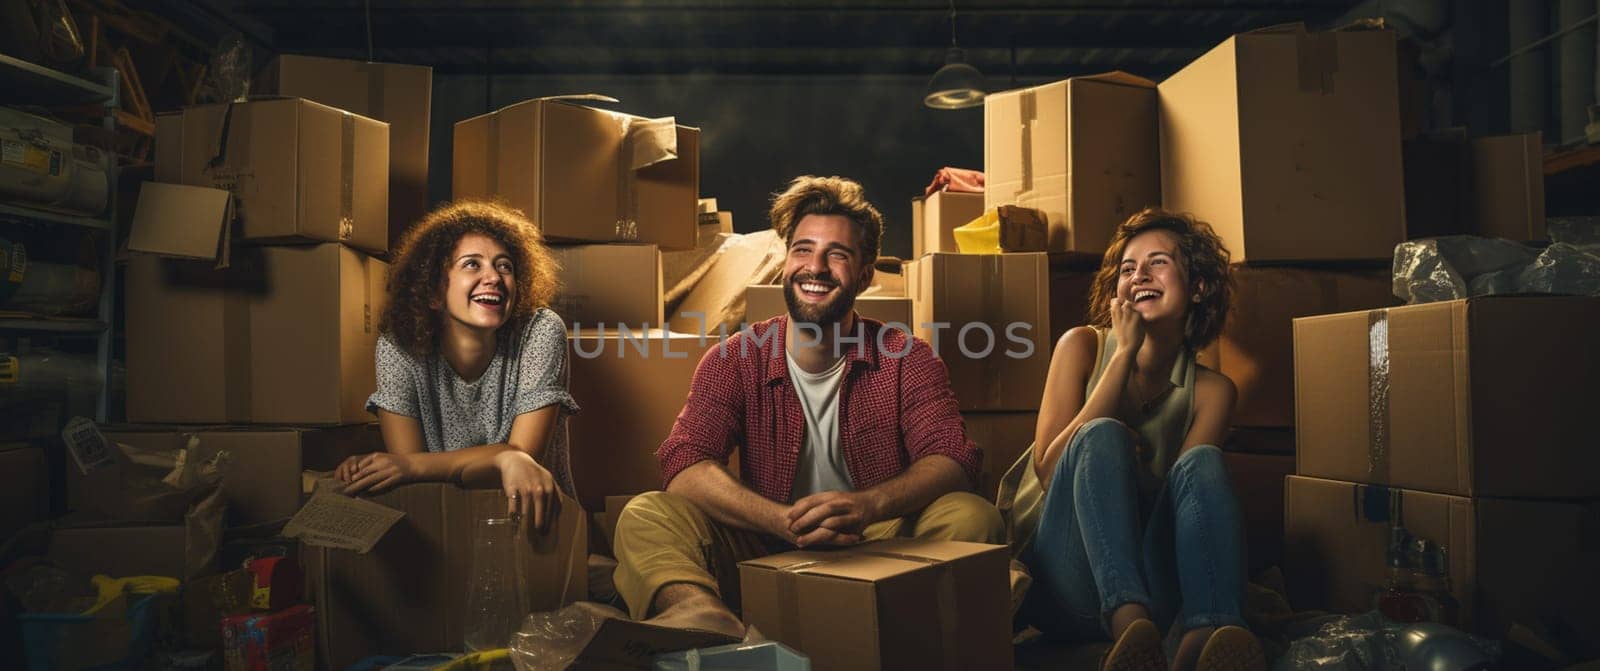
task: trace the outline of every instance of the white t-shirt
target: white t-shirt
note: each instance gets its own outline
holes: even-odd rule
[[[787,351],[785,355],[788,370],[801,404],[805,418],[806,431],[791,492],[791,501],[824,491],[854,491],[839,443],[838,406],[846,359],[842,357],[829,369],[818,374],[811,374],[800,368]]]

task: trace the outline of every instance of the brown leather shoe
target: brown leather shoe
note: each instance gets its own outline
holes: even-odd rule
[[[1167,671],[1168,665],[1160,635],[1153,623],[1147,619],[1138,619],[1127,627],[1106,655],[1101,664],[1102,671]]]
[[[1264,651],[1257,638],[1249,631],[1241,627],[1229,625],[1218,628],[1209,636],[1196,664],[1196,671],[1263,671],[1267,669]]]

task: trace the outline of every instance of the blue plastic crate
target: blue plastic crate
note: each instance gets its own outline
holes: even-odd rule
[[[92,671],[139,668],[150,651],[154,638],[157,606],[169,595],[155,594],[137,598],[128,606],[121,622],[79,614],[26,613],[17,615],[21,628],[28,671],[51,671],[60,668],[60,653],[63,648],[107,644],[106,637],[125,638],[126,653],[115,661],[102,665],[86,667],[84,671]],[[111,641],[120,648],[123,644]]]

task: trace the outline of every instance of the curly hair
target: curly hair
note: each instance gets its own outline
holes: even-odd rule
[[[854,223],[860,235],[860,245],[866,265],[870,265],[877,259],[884,222],[882,215],[865,197],[863,187],[856,181],[841,177],[820,177],[808,175],[794,178],[784,191],[773,196],[769,216],[773,229],[788,242],[800,220],[809,215],[841,215]]]
[[[1233,281],[1230,263],[1231,254],[1209,224],[1184,213],[1175,213],[1152,207],[1136,213],[1117,228],[1091,286],[1088,315],[1091,324],[1103,327],[1111,326],[1110,301],[1116,294],[1122,256],[1130,240],[1144,232],[1155,230],[1169,231],[1177,239],[1180,262],[1184,277],[1200,300],[1189,309],[1183,335],[1185,345],[1193,350],[1202,349],[1220,336],[1231,301]]]
[[[460,200],[437,207],[403,235],[393,257],[387,278],[388,302],[380,318],[379,331],[390,335],[399,347],[420,357],[436,353],[442,321],[438,307],[447,279],[450,258],[460,240],[470,232],[485,235],[506,248],[515,269],[513,302],[508,306],[507,323],[498,330],[497,337],[510,338],[538,309],[549,306],[558,287],[558,266],[541,233],[522,212],[498,201]]]

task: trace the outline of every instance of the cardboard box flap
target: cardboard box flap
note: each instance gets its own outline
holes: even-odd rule
[[[1073,79],[1085,81],[1101,82],[1118,85],[1153,89],[1158,86],[1154,81],[1118,70],[1099,74],[1075,77]]]
[[[233,200],[229,191],[218,189],[147,181],[141,186],[127,247],[130,251],[165,256],[216,261],[216,267],[221,268],[228,266],[230,229],[233,218]]]
[[[1288,22],[1286,23],[1271,25],[1245,32],[1244,34],[1306,34],[1308,30],[1304,22]]]
[[[875,544],[833,552],[793,552],[749,561],[748,564],[786,573],[816,575],[865,582],[873,582],[913,572],[940,563],[943,559],[896,551],[898,547]]]

